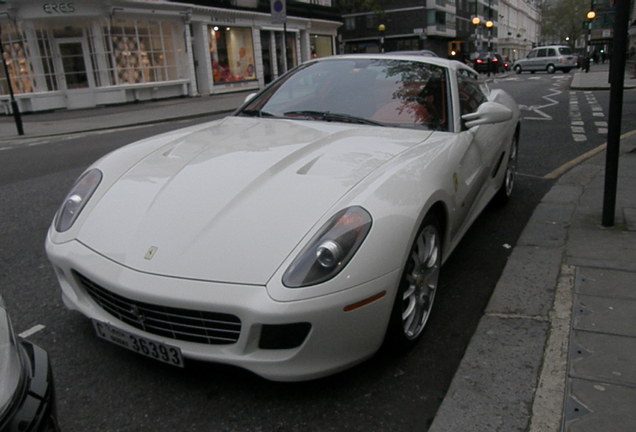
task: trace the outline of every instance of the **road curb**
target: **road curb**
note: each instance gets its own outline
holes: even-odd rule
[[[568,352],[571,335],[576,263],[569,263],[565,252],[570,236],[570,226],[580,200],[592,180],[602,168],[598,160],[600,151],[596,151],[563,174],[541,200],[523,231],[505,266],[478,327],[470,341],[445,397],[428,432],[490,432],[494,430],[539,432],[549,430],[561,430],[567,392]],[[621,153],[636,152],[636,129],[621,135]],[[506,331],[512,321],[516,323],[515,331]],[[499,329],[492,321],[498,320]]]
[[[189,114],[171,118],[159,118],[151,120],[138,121],[125,124],[111,125],[90,128],[74,131],[51,132],[46,134],[18,136],[14,137],[8,137],[0,138],[0,144],[5,143],[14,143],[34,139],[52,138],[93,133],[103,131],[112,130],[114,131],[134,127],[139,127],[176,121],[194,119],[214,115],[219,115],[228,114],[234,112],[235,108],[226,110]]]

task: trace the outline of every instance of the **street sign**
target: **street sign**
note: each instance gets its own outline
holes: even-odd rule
[[[271,0],[271,19],[273,24],[286,24],[286,0]]]

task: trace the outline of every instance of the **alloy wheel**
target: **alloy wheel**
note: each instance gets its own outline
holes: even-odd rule
[[[405,339],[414,340],[422,333],[430,314],[438,285],[441,260],[441,242],[439,230],[436,224],[429,223],[421,230],[410,252],[409,261],[403,280],[404,288],[401,292],[402,310],[401,317]]]

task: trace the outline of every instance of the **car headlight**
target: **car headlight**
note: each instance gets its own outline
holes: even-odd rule
[[[360,246],[371,228],[372,220],[370,214],[363,208],[356,206],[344,209],[333,216],[315,235],[292,263],[283,276],[283,284],[290,288],[304,287],[321,283],[334,277],[346,266]]]
[[[64,200],[63,204],[58,211],[55,218],[55,229],[59,232],[66,232],[73,224],[101,181],[102,177],[102,173],[97,169],[93,169],[86,172],[80,177]]]

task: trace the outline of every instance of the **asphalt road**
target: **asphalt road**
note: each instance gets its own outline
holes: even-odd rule
[[[492,86],[506,88],[524,108],[519,173],[514,199],[505,207],[488,207],[444,267],[436,307],[421,342],[412,350],[401,354],[382,352],[363,364],[332,377],[306,383],[285,384],[269,382],[234,367],[190,362],[185,369],[177,369],[149,360],[97,339],[89,321],[63,307],[54,274],[44,255],[43,244],[46,231],[56,209],[77,175],[91,162],[117,146],[184,124],[167,124],[49,141],[3,151],[0,157],[0,286],[18,333],[43,324],[44,328],[28,338],[49,351],[55,372],[60,422],[64,431],[342,431],[404,431],[423,430],[431,423],[509,254],[534,207],[554,182],[544,177],[564,163],[605,142],[599,125],[585,131],[586,141],[572,139],[573,95],[566,89],[570,76],[539,74],[496,80]],[[577,91],[578,111],[587,124],[594,120],[590,94]],[[636,118],[636,92],[625,94],[625,116]],[[607,116],[608,92],[591,92]]]

